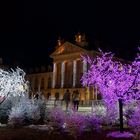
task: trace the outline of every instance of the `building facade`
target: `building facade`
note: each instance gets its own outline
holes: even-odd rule
[[[85,35],[77,34],[75,37],[75,43],[66,42],[62,42],[60,38],[58,41],[58,45],[57,43],[56,49],[50,56],[53,60],[53,67],[52,71],[40,73],[32,74],[27,75],[27,79],[30,81],[30,85],[32,93],[30,94],[34,95],[37,91],[41,91],[41,92],[48,100],[50,97],[54,97],[59,96],[59,99],[62,99],[65,91],[67,90],[65,89],[69,89],[71,94],[72,94],[74,90],[78,90],[80,93],[80,98],[82,103],[87,103],[91,100],[96,100],[98,99],[98,95],[97,91],[98,90],[93,87],[82,87],[81,82],[81,78],[83,74],[83,73],[87,71],[89,67],[87,63],[82,61],[81,56],[82,55],[88,55],[92,57],[94,57],[99,54],[98,52],[91,50],[87,50],[88,43],[86,42]]]

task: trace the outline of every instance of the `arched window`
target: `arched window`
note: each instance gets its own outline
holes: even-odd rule
[[[52,72],[52,68],[49,64],[48,68],[48,72]]]
[[[41,89],[44,89],[44,78],[42,78],[41,81]]]
[[[48,79],[48,88],[51,88],[52,83],[51,78],[50,76]]]
[[[32,90],[33,84],[33,80],[34,79],[30,78],[29,81],[28,87],[29,85],[29,90]]]
[[[77,71],[76,75],[77,73],[76,78],[76,87],[81,87],[82,86],[81,83],[81,78],[83,74],[83,64],[81,60],[78,60],[77,63]]]
[[[64,87],[68,88],[72,87],[73,83],[73,62],[71,61],[69,61],[65,63],[65,76]]]
[[[102,96],[100,92],[98,92],[97,95],[97,100],[101,100],[102,98]]]
[[[35,78],[35,82],[34,86],[35,90],[38,90],[38,84],[39,86],[38,78]]]
[[[56,74],[57,72],[56,81],[56,86],[54,87],[59,88],[60,88],[61,84],[61,63],[57,63],[57,67],[56,71],[57,69]]]

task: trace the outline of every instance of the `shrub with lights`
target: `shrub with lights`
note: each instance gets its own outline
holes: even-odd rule
[[[52,125],[52,129],[55,131],[58,130],[56,131],[60,130],[59,131],[63,130],[65,122],[66,122],[66,114],[61,108],[57,107],[56,107],[52,109],[48,109],[46,112],[46,116],[45,120],[46,124],[50,125],[51,127]]]
[[[66,128],[70,133],[70,134],[74,136],[81,135],[82,131],[83,132],[85,128],[85,115],[79,114],[81,113],[74,112],[72,113],[68,115],[70,116],[67,116],[66,123]]]
[[[28,81],[25,80],[25,73],[22,69],[18,68],[16,70],[12,70],[12,69],[8,71],[1,69],[0,70],[0,121],[3,123],[7,123],[7,119],[8,120],[8,124],[15,126],[16,125],[23,125],[28,123],[34,123],[40,120],[40,119],[44,119],[45,111],[45,107],[46,107],[44,99],[37,99],[39,100],[33,99],[29,99],[28,96],[29,95],[28,90]]]
[[[136,138],[139,139],[140,139],[140,100],[137,107],[136,105],[135,111],[134,109],[134,112],[130,118],[128,122],[129,124],[129,125],[133,131],[136,135]]]
[[[47,116],[45,121],[49,128],[51,128],[50,131],[52,132],[56,132],[54,131],[65,133],[65,132],[75,137],[79,136],[85,132],[91,132],[95,133],[101,130],[102,118],[102,116],[99,116],[93,113],[87,114],[85,114],[77,112],[72,111],[68,112],[63,111],[61,108],[57,107],[55,107],[48,111]]]
[[[16,101],[16,104],[12,106],[9,116],[8,123],[11,126],[20,126],[24,125],[37,123],[39,121],[41,117],[40,107],[37,102],[36,100],[29,99],[28,96],[21,96],[21,97],[17,103]]]

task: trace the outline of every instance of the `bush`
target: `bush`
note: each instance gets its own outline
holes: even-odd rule
[[[94,132],[100,131],[102,122],[103,122],[102,117],[103,116],[98,116],[94,114],[88,114],[87,116],[86,114],[85,121],[86,119],[85,125],[85,129],[89,131],[93,131],[91,132],[96,131]]]
[[[18,106],[12,107],[12,108],[10,112],[8,123],[10,126],[18,126],[26,124],[25,123],[25,117],[26,119],[25,110],[26,108],[19,104],[16,105]]]
[[[47,118],[45,119],[47,123],[53,127],[53,128],[61,131],[63,128],[63,124],[65,123],[66,119],[66,115],[64,111],[60,108],[58,107],[56,107],[50,110],[48,110],[47,114],[49,114],[45,117]]]
[[[28,124],[37,123],[41,117],[40,113],[41,113],[39,106],[39,102],[38,104],[36,100],[29,99],[27,96],[22,96],[19,102],[16,103],[12,108],[10,112],[9,117],[8,124],[15,126],[23,125]]]
[[[111,101],[113,102],[106,102],[105,105],[106,111],[105,112],[105,116],[103,118],[103,124],[110,128],[111,127],[112,127],[118,124],[119,118],[119,113],[118,106],[117,102]]]
[[[135,139],[139,139],[138,140],[140,139],[140,102],[136,107],[133,114],[130,118],[128,122],[128,123],[130,127],[135,133]]]
[[[47,111],[46,105],[46,101],[44,96],[41,96],[39,99],[35,100],[36,107],[37,105],[40,113],[40,122],[44,122],[44,120],[47,114],[46,109]]]
[[[68,115],[70,116],[67,116],[66,122],[65,125],[67,127],[65,127],[72,135],[77,136],[75,135],[80,135],[85,129],[85,124],[86,126],[85,121],[85,115],[75,112],[72,113]]]
[[[12,107],[12,103],[11,98],[9,98],[5,100],[0,106],[0,122],[5,123],[7,123],[8,118],[10,111]]]
[[[136,132],[139,132],[140,134],[140,103],[139,103],[135,110],[133,114],[129,120],[128,123],[131,128]]]

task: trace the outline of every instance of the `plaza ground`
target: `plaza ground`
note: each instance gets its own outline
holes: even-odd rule
[[[113,139],[122,140],[132,140],[132,138],[114,138],[108,137],[107,139],[106,135],[108,132],[109,131],[104,131],[97,133],[89,133],[89,132],[77,137],[78,138],[73,137],[73,136],[66,133],[64,133],[54,132],[50,134],[46,131],[42,131],[28,128],[0,128],[0,140],[115,140]]]
[[[103,104],[101,100],[94,100],[90,101],[90,104],[85,105],[80,105],[82,104],[79,105],[78,112],[83,113],[88,113],[92,112],[95,108],[96,107],[98,106],[96,105],[100,106],[100,110],[101,109],[105,108],[103,106]],[[63,102],[59,101],[57,104],[58,107],[63,108],[61,109],[65,111],[66,110],[66,106],[64,100]],[[49,108],[53,108],[54,106],[54,100],[49,100],[47,103],[46,107]],[[72,110],[73,108],[73,103],[71,102],[70,101],[69,108],[68,110]]]
[[[122,140],[132,140],[132,138],[116,138],[106,137],[107,133],[113,131],[111,128],[111,130],[105,129],[97,133],[95,132],[86,132],[81,135],[82,136],[75,137],[69,134],[70,133],[55,131],[52,133],[47,132],[49,131],[24,127],[13,128],[5,127],[0,127],[0,140],[115,140],[113,139]],[[78,112],[83,113],[87,113],[92,112],[92,106],[79,106]],[[65,110],[65,105],[61,105],[62,109]],[[47,107],[54,107],[53,104],[49,106]],[[69,110],[73,109],[72,108],[72,106],[70,106]]]

